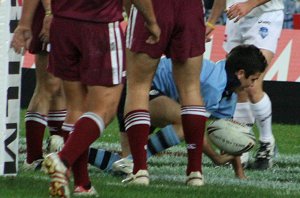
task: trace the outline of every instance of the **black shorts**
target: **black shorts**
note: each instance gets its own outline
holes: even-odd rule
[[[119,127],[120,132],[125,132],[124,114],[124,110],[126,95],[126,85],[125,85],[122,91],[122,92],[120,100],[118,107],[117,116]],[[152,86],[149,93],[149,101],[150,101],[160,96],[163,96],[164,94],[153,86]]]

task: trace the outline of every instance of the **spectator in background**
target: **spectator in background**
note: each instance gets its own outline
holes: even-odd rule
[[[296,13],[300,13],[300,0],[297,0],[296,3]]]
[[[297,11],[297,5],[296,7],[297,3],[296,0],[284,0],[284,19],[283,28],[288,29],[292,29],[294,28],[293,21],[293,16]]]
[[[206,21],[209,17],[211,13],[214,1],[215,0],[204,0],[203,3],[204,1],[205,15],[205,16]],[[223,25],[227,24],[226,23],[227,17],[226,18],[226,14],[224,11],[220,16],[216,22],[216,24]]]
[[[297,0],[296,3],[296,12],[294,16],[294,29],[300,29],[300,23],[299,19],[300,15],[300,0]],[[297,19],[299,20],[295,20],[295,17],[299,17]],[[297,24],[295,24],[296,21]]]

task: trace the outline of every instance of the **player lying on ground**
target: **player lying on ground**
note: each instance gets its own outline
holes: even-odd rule
[[[212,118],[232,118],[235,108],[237,100],[236,93],[254,84],[268,64],[259,49],[252,45],[242,45],[235,48],[228,54],[227,59],[215,63],[204,59],[202,71],[200,76],[201,90],[206,106],[206,110],[210,113]],[[180,99],[177,92],[176,86],[173,79],[172,68],[172,63],[170,59],[162,58],[153,80],[152,88],[149,94],[150,101],[149,105],[151,121],[152,126],[161,128],[158,132],[150,136],[147,147],[147,158],[164,150],[180,143],[184,139],[180,115]],[[230,156],[218,156],[206,142],[204,145],[204,152],[216,163],[223,163],[230,159]],[[116,170],[120,170],[129,173],[132,171],[132,164],[129,157],[116,162],[112,165]],[[236,176],[240,178],[246,178],[238,156],[233,161]],[[102,167],[98,159],[104,159],[104,156],[98,157],[95,149],[91,149],[89,163]],[[130,153],[126,137],[126,133],[122,133],[121,137],[123,157]],[[122,100],[119,109],[118,116],[120,124],[120,132],[124,131],[123,115]],[[110,165],[113,160],[105,163]],[[103,152],[99,152],[99,155],[103,155]],[[115,157],[113,154],[111,157]]]

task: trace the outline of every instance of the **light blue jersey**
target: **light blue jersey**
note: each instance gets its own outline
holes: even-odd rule
[[[237,95],[234,93],[227,97],[223,97],[223,93],[224,93],[227,82],[227,75],[225,69],[225,60],[220,61],[216,63],[208,60],[203,60],[202,72],[200,76],[201,90],[202,95],[204,98],[206,109],[213,117],[220,118],[229,118],[233,117],[233,115],[237,101]],[[172,68],[172,64],[171,60],[166,58],[161,58],[160,62],[153,80],[153,85],[156,89],[160,91],[165,95],[179,102],[179,96],[173,79]]]

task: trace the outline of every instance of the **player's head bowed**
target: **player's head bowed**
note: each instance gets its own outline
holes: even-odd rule
[[[264,56],[260,50],[260,49],[253,45],[240,45],[234,48],[233,48],[227,56],[226,65],[226,70],[232,74],[237,72],[240,70],[244,70],[246,78],[257,73],[263,73],[265,70],[267,66],[267,61]]]

